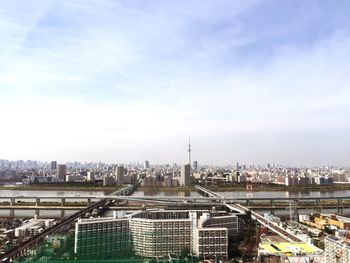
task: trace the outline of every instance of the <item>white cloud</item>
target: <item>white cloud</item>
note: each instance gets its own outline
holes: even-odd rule
[[[0,158],[35,158],[39,159],[131,161],[151,158],[158,162],[183,161],[184,149],[188,135],[192,136],[201,152],[197,153],[204,162],[231,162],[233,155],[249,159],[250,153],[253,161],[266,160],[259,153],[272,159],[281,156],[275,152],[268,153],[266,146],[277,148],[279,143],[286,143],[286,148],[294,146],[286,137],[302,133],[323,135],[330,132],[348,134],[350,128],[345,115],[350,111],[350,91],[347,85],[349,76],[349,35],[346,30],[336,31],[334,35],[313,43],[309,46],[288,43],[277,45],[272,53],[267,55],[264,61],[251,59],[250,63],[239,63],[241,49],[260,40],[244,35],[244,23],[237,23],[237,26],[220,31],[220,26],[252,6],[239,5],[233,13],[218,6],[222,13],[208,17],[212,12],[212,5],[203,5],[199,15],[187,12],[187,4],[165,13],[165,7],[156,2],[157,9],[122,4],[114,1],[85,2],[77,1],[69,2],[51,1],[44,5],[37,1],[32,8],[25,4],[1,6],[0,32],[6,41],[1,42],[0,46],[4,51],[0,57],[0,110],[3,114],[1,123],[7,128],[0,130],[0,138],[7,138],[1,146]],[[313,148],[316,141],[297,138]],[[251,137],[255,138],[254,145],[256,152],[247,151],[246,147],[252,147]],[[339,151],[338,156],[341,163],[345,160],[343,152]],[[274,142],[274,134],[281,139]],[[323,159],[319,156],[315,160],[324,161],[326,154]],[[295,153],[290,159],[298,160]],[[230,65],[228,57],[234,60]],[[341,141],[336,141],[340,147]]]

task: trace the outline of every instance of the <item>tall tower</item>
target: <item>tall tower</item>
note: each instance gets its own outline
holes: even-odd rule
[[[189,157],[189,164],[191,167],[191,149],[190,136],[189,139],[188,149]]]

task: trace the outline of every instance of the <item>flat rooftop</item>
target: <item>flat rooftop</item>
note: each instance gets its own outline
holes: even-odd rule
[[[322,251],[318,248],[310,244],[304,243],[279,242],[281,243],[264,243],[259,246],[269,253],[274,254],[316,254]]]

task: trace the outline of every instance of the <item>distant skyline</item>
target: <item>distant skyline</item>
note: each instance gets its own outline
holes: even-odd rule
[[[257,1],[205,0],[134,0],[128,1],[106,0],[2,0],[0,4],[0,109],[1,115],[0,138],[0,159],[100,161],[111,163],[125,163],[149,160],[153,163],[186,163],[188,159],[187,148],[188,136],[191,136],[192,158],[202,164],[261,163],[278,163],[292,165],[329,165],[350,166],[350,1],[316,0]]]

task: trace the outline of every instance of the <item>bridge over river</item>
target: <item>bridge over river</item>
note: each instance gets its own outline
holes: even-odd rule
[[[350,196],[324,197],[302,197],[298,198],[294,197],[271,198],[265,197],[261,198],[225,197],[201,186],[195,186],[197,190],[205,196],[195,197],[168,197],[162,196],[158,197],[152,196],[129,196],[137,186],[130,185],[109,195],[101,196],[82,196],[84,195],[65,196],[61,198],[61,208],[65,207],[65,202],[69,203],[69,200],[86,200],[87,207],[71,216],[62,220],[55,226],[15,247],[7,252],[2,258],[10,260],[17,258],[25,253],[31,248],[37,244],[47,236],[56,232],[64,226],[71,223],[78,218],[83,216],[97,207],[105,207],[112,203],[123,201],[129,202],[150,203],[155,203],[171,205],[191,204],[191,207],[207,205],[219,205],[224,206],[233,211],[244,213],[250,212],[253,219],[257,220],[260,224],[266,226],[273,232],[292,242],[302,242],[298,237],[278,226],[249,208],[252,203],[267,202],[272,207],[277,203],[285,202],[299,204],[307,202],[314,204],[319,205],[324,201],[334,203],[334,206],[340,206],[346,202],[350,203]],[[42,200],[58,199],[57,196],[38,196],[26,197],[22,196],[14,197],[9,197],[9,204],[7,207],[14,209],[21,206],[15,200],[35,199],[35,207],[40,207]]]

